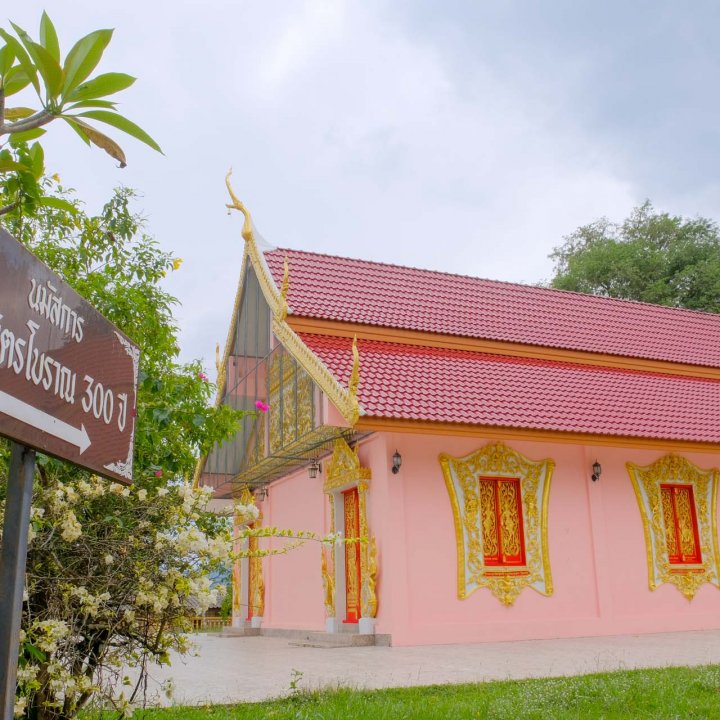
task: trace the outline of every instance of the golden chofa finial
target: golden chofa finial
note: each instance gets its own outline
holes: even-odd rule
[[[243,238],[247,241],[254,241],[252,221],[249,212],[235,194],[230,182],[230,178],[232,174],[232,168],[230,168],[225,179],[226,185],[232,201],[231,205],[226,203],[226,207],[231,210],[234,209],[239,210],[244,216],[244,223],[242,231]]]

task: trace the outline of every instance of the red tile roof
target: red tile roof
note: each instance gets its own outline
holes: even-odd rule
[[[716,367],[720,367],[720,315],[691,311],[417,269],[285,249],[277,249],[264,254],[276,284],[281,285],[284,257],[289,259],[289,304],[292,315],[533,345]]]
[[[358,398],[365,413],[372,417],[477,424],[482,425],[701,442],[720,442],[720,381],[614,368],[502,356],[467,351],[413,346],[375,341],[359,340],[360,380]],[[325,363],[342,384],[347,385],[352,363],[351,338],[301,334],[302,341]]]

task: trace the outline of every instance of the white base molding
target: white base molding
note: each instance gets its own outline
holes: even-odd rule
[[[328,633],[336,633],[340,631],[340,625],[338,619],[335,617],[327,617],[325,623],[325,631]]]
[[[371,635],[375,633],[375,618],[367,618],[361,617],[358,622],[358,633],[362,635]]]
[[[251,619],[251,628],[261,628],[262,626],[263,618],[260,616],[253,616]]]

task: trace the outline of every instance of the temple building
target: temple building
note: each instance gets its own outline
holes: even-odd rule
[[[312,541],[286,554],[238,561],[235,569],[234,626],[373,635],[395,645],[459,643],[720,628],[720,574],[717,525],[717,500],[720,454],[720,315],[697,312],[286,249],[261,249],[246,214],[244,259],[226,346],[218,358],[219,401],[250,412],[237,436],[201,459],[196,479],[215,488],[217,498],[253,498],[262,512],[256,524],[360,539],[326,546]]]

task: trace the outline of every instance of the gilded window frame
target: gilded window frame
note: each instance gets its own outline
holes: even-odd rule
[[[455,528],[457,553],[457,591],[459,599],[464,600],[481,587],[486,587],[503,604],[511,606],[525,587],[530,587],[541,595],[548,596],[553,595],[553,588],[548,545],[548,509],[550,485],[555,464],[551,459],[533,461],[500,442],[489,444],[466,456],[458,458],[442,453],[439,459],[449,496]],[[480,515],[479,481],[480,476],[520,478],[526,560],[526,566],[485,566]]]

